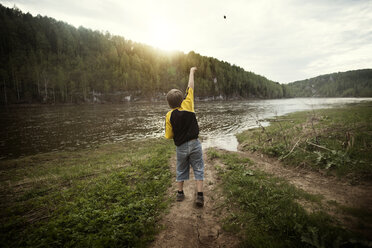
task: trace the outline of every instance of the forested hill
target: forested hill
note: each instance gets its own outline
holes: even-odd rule
[[[194,52],[186,54],[179,52],[164,52],[144,44],[136,43],[122,37],[87,29],[83,27],[76,28],[68,24],[49,17],[38,16],[34,17],[30,13],[25,14],[16,8],[7,8],[0,5],[1,38],[0,43],[0,103],[6,103],[57,102],[64,103],[68,102],[121,101],[140,99],[164,99],[164,94],[172,88],[185,89],[188,79],[189,68],[196,65],[198,69],[196,76],[196,95],[203,98],[280,98],[286,95],[286,87],[234,65],[209,57],[202,56]]]
[[[372,69],[365,69],[361,70],[358,70],[328,74],[309,79],[298,81],[288,84],[289,95],[297,97],[372,97]]]

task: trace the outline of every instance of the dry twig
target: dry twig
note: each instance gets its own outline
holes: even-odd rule
[[[323,146],[318,145],[311,142],[307,140],[306,139],[306,143],[317,147],[323,149],[327,150],[328,151],[332,152],[334,151],[330,149]]]
[[[298,141],[297,141],[288,154],[287,154],[283,157],[278,160],[283,160],[284,159],[292,153],[295,148],[296,148],[298,144],[301,139],[301,137],[299,137]]]

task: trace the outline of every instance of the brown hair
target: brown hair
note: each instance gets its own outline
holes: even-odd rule
[[[183,100],[183,95],[181,91],[177,89],[173,89],[168,92],[166,97],[169,105],[171,109],[175,108],[180,107]]]

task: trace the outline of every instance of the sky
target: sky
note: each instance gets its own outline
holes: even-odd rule
[[[126,39],[147,44],[166,50],[175,50],[187,53],[191,51],[231,63],[280,83],[286,83],[313,77],[324,74],[359,69],[372,68],[372,0],[205,0],[132,0],[62,0],[0,0],[1,4],[8,7],[16,6],[24,12],[49,16],[68,23],[76,27],[83,26],[91,29],[122,36]]]

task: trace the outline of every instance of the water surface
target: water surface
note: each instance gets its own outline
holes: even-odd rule
[[[128,142],[132,140],[163,136],[165,125],[165,115],[169,109],[166,103],[135,103],[94,105],[9,107],[0,109],[0,159],[2,159],[58,150],[73,150],[96,146],[100,144],[119,142]],[[229,150],[237,150],[237,141],[234,134],[257,126],[256,120],[303,110],[337,107],[344,104],[363,101],[371,101],[372,98],[296,98],[294,99],[261,100],[206,102],[195,102],[195,108],[200,128],[200,136],[204,148],[214,146]]]

